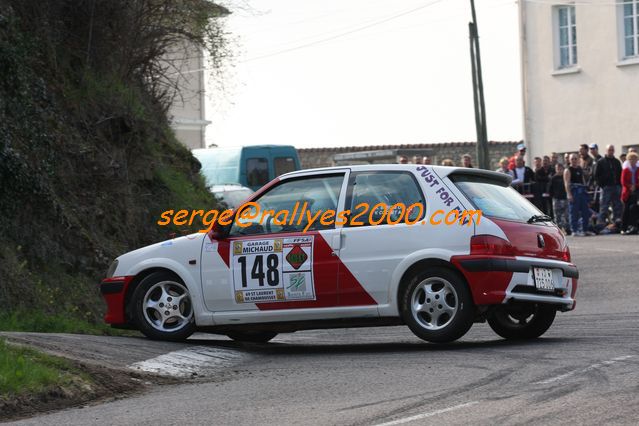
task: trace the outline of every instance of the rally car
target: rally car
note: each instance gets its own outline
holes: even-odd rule
[[[135,327],[152,339],[183,340],[197,330],[222,334],[239,341],[267,342],[279,333],[309,329],[395,325],[407,325],[418,337],[431,342],[450,342],[463,336],[475,322],[487,322],[498,335],[508,339],[527,339],[539,337],[551,326],[557,312],[574,310],[578,275],[563,234],[551,220],[510,187],[510,176],[477,169],[416,165],[361,165],[296,171],[278,177],[248,199],[267,212],[263,217],[235,219],[228,225],[215,224],[210,231],[165,241],[124,254],[114,261],[100,287],[107,304],[106,322],[118,327]],[[311,215],[275,220],[280,211],[291,211],[302,202]],[[333,210],[337,220],[310,221],[312,214]],[[462,217],[456,213],[481,210],[481,217]],[[372,206],[370,212],[360,213],[360,205]]]

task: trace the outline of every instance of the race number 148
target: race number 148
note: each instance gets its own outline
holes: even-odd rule
[[[259,255],[253,256],[253,265],[247,264],[247,256],[239,256],[237,260],[240,266],[241,272],[241,288],[248,288],[247,272],[250,267],[251,280],[257,280],[259,287],[264,287],[265,281],[270,286],[274,287],[279,285],[280,281],[280,274],[278,269],[279,265],[279,254],[270,254],[266,256],[266,265],[264,265],[264,255]]]

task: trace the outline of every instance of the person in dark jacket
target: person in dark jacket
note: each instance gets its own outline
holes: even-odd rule
[[[591,156],[594,160],[595,163],[601,159],[602,157],[599,153],[598,149],[598,145],[595,143],[591,143],[589,146],[589,151]]]
[[[543,194],[548,191],[548,187],[550,180],[550,174],[547,167],[544,167],[541,157],[534,157],[534,178],[535,184],[533,185],[534,203],[541,210],[546,214],[550,214],[550,210],[551,208],[543,197]]]
[[[547,173],[549,177],[550,177],[554,176],[556,172],[555,170],[555,166],[557,162],[553,163],[550,156],[544,155],[542,161],[542,166]],[[554,153],[555,157],[556,159],[556,153],[555,155]]]
[[[612,203],[613,213],[613,222],[618,224],[621,220],[622,208],[621,197],[621,173],[622,169],[621,162],[615,156],[615,150],[614,145],[607,145],[605,156],[597,161],[595,169],[595,181],[598,187],[601,188],[601,197],[598,222],[605,225],[608,214],[608,208]]]
[[[555,175],[551,177],[549,188],[549,194],[552,200],[552,204],[554,215],[554,219],[558,226],[569,234],[570,234],[568,203],[563,174],[564,172],[564,165],[558,162],[555,166]]]

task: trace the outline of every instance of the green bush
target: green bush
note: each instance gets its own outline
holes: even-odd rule
[[[218,59],[224,56],[223,39],[215,18],[226,10],[206,0],[145,0],[137,3],[124,0],[98,0],[86,3],[73,0],[0,0],[0,303],[11,310],[0,321],[2,329],[85,332],[105,332],[101,325],[104,308],[97,287],[112,259],[124,252],[168,238],[167,228],[156,225],[161,212],[168,209],[210,209],[218,207],[198,172],[198,163],[184,146],[177,142],[165,114],[172,87],[157,68],[172,45],[188,42],[207,49]],[[150,23],[135,28],[134,22]]]
[[[59,358],[55,358],[27,348],[8,345],[4,340],[0,339],[0,396],[7,396],[43,392],[47,387],[65,385],[71,381],[76,373],[68,362]]]

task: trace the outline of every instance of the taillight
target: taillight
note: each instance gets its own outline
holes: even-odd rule
[[[470,255],[492,255],[515,256],[515,251],[512,245],[508,241],[498,237],[487,235],[476,235],[471,238]]]
[[[568,262],[572,261],[571,260],[571,254],[568,245],[566,245],[563,252],[561,256],[563,261]]]

